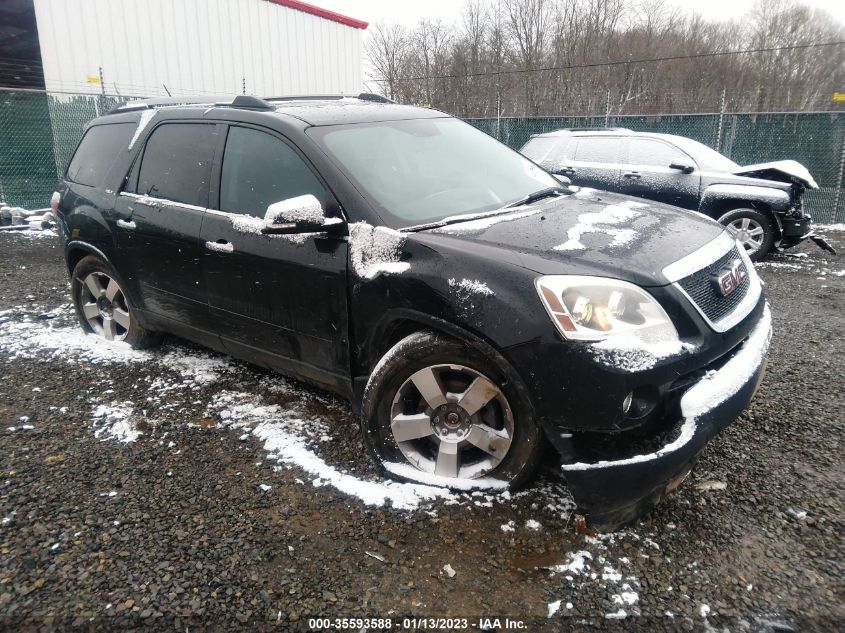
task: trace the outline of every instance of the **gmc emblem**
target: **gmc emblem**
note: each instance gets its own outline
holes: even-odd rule
[[[727,267],[720,270],[716,279],[717,286],[720,292],[723,296],[727,296],[733,293],[741,284],[746,277],[746,271],[740,259],[734,259]]]

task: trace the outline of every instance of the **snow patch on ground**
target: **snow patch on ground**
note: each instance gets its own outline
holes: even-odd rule
[[[617,540],[625,539],[642,540],[640,536],[630,531],[626,531],[604,535],[600,534],[595,537],[589,537],[585,539],[592,550],[582,550],[568,553],[566,562],[547,568],[554,575],[564,575],[566,586],[562,589],[568,595],[577,594],[587,587],[593,587],[592,595],[607,594],[610,598],[606,605],[606,609],[616,609],[617,614],[623,611],[620,607],[633,608],[633,614],[640,615],[635,605],[639,604],[639,595],[637,589],[640,584],[636,577],[616,570],[630,566],[630,560],[626,557],[612,558],[608,545],[615,545]],[[572,603],[566,603],[567,610],[572,609]],[[601,608],[602,605],[591,605],[591,608]],[[559,610],[559,602],[555,612]],[[595,588],[602,590],[596,592]],[[554,614],[550,612],[549,617]]]
[[[456,480],[421,471],[406,463],[385,462],[383,466],[390,473],[403,478],[411,479],[420,483],[433,486],[446,487],[466,491],[483,489],[490,490],[506,490],[508,486],[507,482],[490,478],[480,478],[469,480]]]
[[[365,279],[373,279],[381,274],[400,274],[410,269],[410,264],[401,261],[402,249],[406,239],[405,235],[399,232],[383,226],[375,227],[365,222],[349,224],[350,234],[349,238],[350,250],[350,258],[353,269],[358,276]]]
[[[85,334],[78,325],[70,326],[54,325],[51,321],[57,319],[45,320],[33,319],[30,306],[18,306],[0,315],[0,350],[8,354],[7,360],[26,359],[49,360],[61,360],[70,364],[95,362],[101,364],[140,362],[151,360],[149,353],[133,350],[126,342],[108,341],[98,336]],[[72,315],[73,310],[70,304],[65,304],[56,311],[59,315]]]
[[[129,401],[112,403],[108,405],[104,404],[97,405],[92,412],[92,418],[94,422],[94,436],[98,439],[114,439],[124,443],[132,443],[142,435],[136,428],[131,418],[133,411],[133,403]]]

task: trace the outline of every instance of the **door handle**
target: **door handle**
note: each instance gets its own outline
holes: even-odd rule
[[[623,173],[623,176],[630,179],[640,179],[642,175],[638,172],[634,171],[629,171],[631,172],[627,172]]]
[[[136,222],[129,220],[118,219],[116,222],[117,226],[124,229],[131,230],[136,229]]]
[[[234,252],[234,245],[227,241],[223,240],[215,241],[206,241],[205,245],[207,249],[215,252],[227,254]]]

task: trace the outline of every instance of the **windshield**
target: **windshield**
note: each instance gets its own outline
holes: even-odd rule
[[[447,217],[493,211],[539,190],[560,185],[556,179],[519,154],[468,124],[453,118],[436,118],[310,128],[308,132],[325,150],[368,198],[386,223],[395,229],[440,221]]]
[[[740,166],[715,150],[701,143],[685,137],[673,137],[673,141],[683,150],[695,159],[700,169],[704,170],[732,172]]]

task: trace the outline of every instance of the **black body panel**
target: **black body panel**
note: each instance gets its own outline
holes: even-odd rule
[[[712,329],[664,270],[717,239],[724,229],[701,214],[618,194],[584,190],[557,195],[502,212],[441,227],[392,231],[403,267],[370,275],[356,269],[354,225],[385,225],[370,203],[306,132],[309,126],[446,116],[438,112],[388,104],[334,103],[288,103],[267,111],[222,107],[190,106],[106,115],[93,125],[143,121],[130,147],[120,151],[98,187],[65,180],[60,185],[59,223],[70,270],[84,253],[96,253],[112,265],[144,327],[170,332],[322,386],[351,399],[356,409],[372,368],[397,341],[418,329],[438,330],[479,350],[508,376],[554,443],[569,432],[614,433],[661,423],[676,416],[679,396],[712,364],[738,346],[762,316],[764,298],[738,323],[722,334]],[[695,352],[672,355],[636,372],[612,366],[596,357],[590,343],[563,338],[541,301],[534,283],[543,275],[577,275],[617,279],[637,285],[651,295],[674,324],[680,339]],[[262,217],[220,210],[226,138],[235,125],[263,130],[288,144],[318,180],[336,229],[290,235],[267,234]],[[161,198],[145,184],[143,154],[154,135],[172,123],[209,125],[217,138],[192,202]],[[648,415],[636,417],[621,411],[627,393],[648,392],[656,404]],[[716,413],[712,433],[735,417],[737,398]],[[486,287],[483,293],[467,292],[472,285]]]

